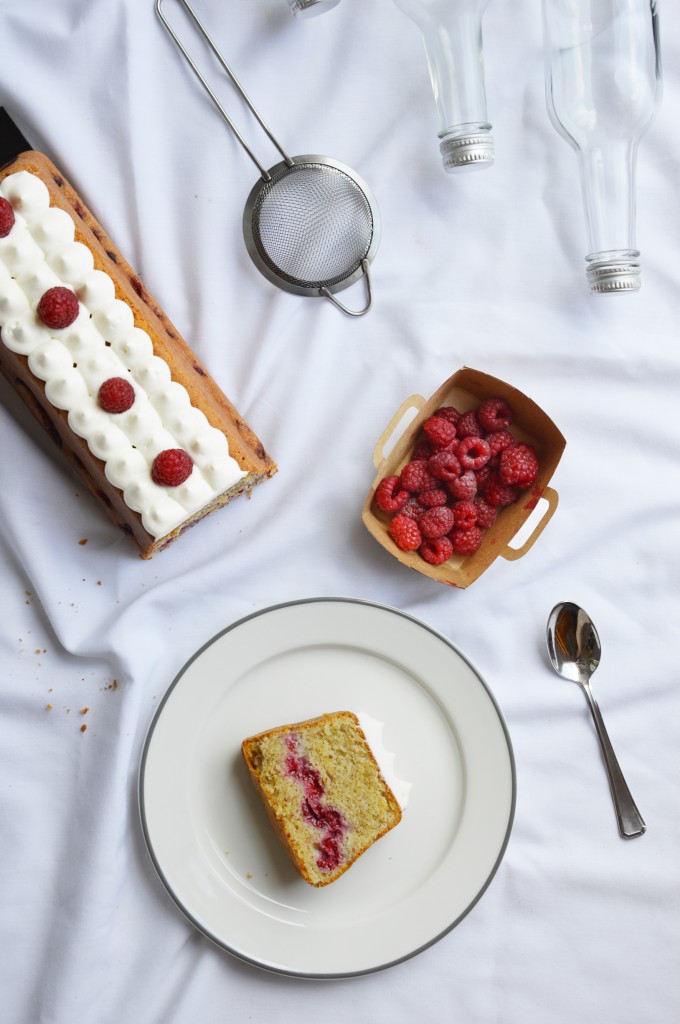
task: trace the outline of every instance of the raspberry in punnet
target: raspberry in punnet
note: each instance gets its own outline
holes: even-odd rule
[[[463,414],[458,422],[456,429],[458,438],[462,439],[469,436],[482,436],[483,430],[478,422],[474,409]]]
[[[492,474],[485,485],[482,494],[486,502],[490,505],[497,508],[504,507],[513,503],[518,498],[518,491],[516,488],[503,484],[497,474]]]
[[[423,495],[418,495],[418,498],[410,495],[409,500],[399,514],[415,520],[417,522],[421,516],[426,510],[425,506],[421,505],[419,499]],[[423,494],[430,492],[422,492]]]
[[[491,453],[489,446],[485,440],[471,435],[460,441],[456,447],[455,454],[464,470],[477,470],[482,468],[489,460]]]
[[[37,307],[37,314],[39,318],[49,329],[63,329],[71,325],[77,318],[79,311],[79,302],[74,292],[64,286],[56,286],[49,289],[42,295]]]
[[[456,439],[456,426],[449,421],[441,417],[435,415],[426,420],[423,425],[423,429],[430,443],[437,449],[443,449]]]
[[[422,460],[427,461],[434,453],[434,449],[431,444],[425,440],[417,445],[414,449],[411,457],[411,461],[418,461]]]
[[[160,452],[153,461],[151,469],[152,478],[156,484],[172,487],[181,485],[191,474],[193,467],[193,461],[186,451],[182,449],[167,449]]]
[[[98,402],[102,409],[108,413],[117,414],[123,413],[131,408],[135,400],[134,388],[129,381],[121,377],[112,377],[103,382],[98,392]]]
[[[389,532],[395,542],[400,549],[406,551],[417,550],[422,542],[422,536],[417,523],[412,519],[407,516],[400,513],[395,516],[391,521],[389,527]]]
[[[418,521],[418,526],[423,537],[430,539],[436,539],[445,535],[454,527],[454,512],[447,506],[439,506],[425,511]]]
[[[497,517],[497,509],[490,505],[482,497],[476,497],[473,503],[476,509],[477,515],[476,525],[483,529],[488,529],[495,521]]]
[[[455,426],[462,415],[458,410],[453,407],[441,407],[435,412],[435,416],[446,419]]]
[[[481,530],[476,525],[468,529],[453,529],[449,535],[453,550],[456,554],[467,555],[472,554],[480,547],[483,535]]]
[[[532,446],[524,444],[517,444],[501,452],[499,467],[499,476],[502,483],[522,489],[528,488],[535,482],[538,472],[539,465],[535,450]]]
[[[456,456],[452,451],[444,451],[433,454],[427,463],[430,473],[439,480],[450,481],[458,478],[462,473],[461,465]]]
[[[477,410],[477,418],[480,424],[485,430],[493,432],[502,430],[508,427],[511,423],[513,419],[513,412],[509,405],[503,399],[491,397],[486,399],[481,402]]]
[[[471,500],[477,494],[478,488],[478,481],[475,473],[471,470],[467,470],[458,478],[448,483],[449,490],[454,499],[461,500]]]
[[[453,513],[454,527],[461,529],[469,529],[477,524],[477,508],[473,501],[463,500],[457,502],[452,509]]]
[[[427,490],[419,493],[418,498],[420,504],[425,508],[431,508],[446,505],[448,500],[448,492],[442,488],[434,488],[436,489]]]
[[[423,460],[415,460],[408,463],[401,471],[401,487],[412,493],[417,493],[437,486],[438,481],[431,474],[428,469],[428,464]]]
[[[509,447],[515,444],[515,439],[509,431],[504,429],[504,430],[493,432],[486,435],[485,439],[491,451],[492,457]]]
[[[11,230],[15,222],[14,209],[5,197],[0,197],[0,238],[6,237]]]
[[[375,493],[375,499],[376,503],[381,510],[385,512],[391,513],[399,511],[405,506],[408,501],[410,496],[408,491],[402,487],[399,476],[393,475],[383,479],[379,484]]]
[[[446,536],[434,539],[425,539],[418,550],[420,555],[425,561],[434,566],[440,565],[451,557],[453,549],[450,539]]]

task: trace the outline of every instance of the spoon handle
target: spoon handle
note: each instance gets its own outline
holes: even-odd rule
[[[617,817],[619,831],[622,838],[632,838],[643,835],[646,830],[646,825],[634,801],[617,760],[600,711],[589,684],[585,682],[583,686],[593,718],[606,768]]]

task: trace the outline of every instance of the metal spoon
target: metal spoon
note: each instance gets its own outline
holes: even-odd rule
[[[590,677],[599,665],[601,653],[600,640],[594,625],[585,611],[571,602],[564,602],[556,605],[550,614],[547,626],[547,646],[553,669],[563,678],[579,683],[585,693],[593,718],[600,744],[612,793],[620,835],[625,839],[643,835],[646,830],[646,824],[641,816],[629,790],[611,744],[597,703],[590,687]]]

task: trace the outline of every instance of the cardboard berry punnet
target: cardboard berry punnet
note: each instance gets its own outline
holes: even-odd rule
[[[436,581],[458,588],[467,588],[500,556],[510,560],[518,559],[528,552],[552,518],[558,503],[557,491],[548,486],[566,446],[566,440],[551,419],[534,401],[506,382],[474,369],[463,367],[456,372],[427,400],[419,395],[412,395],[402,403],[376,444],[372,460],[378,472],[364,503],[362,521],[371,534],[384,548],[404,565]],[[454,554],[440,565],[430,565],[416,550],[406,551],[399,548],[390,534],[391,515],[377,507],[375,496],[379,483],[387,476],[398,476],[411,459],[414,447],[423,439],[423,425],[439,408],[453,406],[462,413],[475,409],[486,398],[501,398],[513,409],[514,417],[510,430],[516,440],[535,447],[539,462],[538,475],[531,487],[520,492],[518,501],[499,509],[495,522],[484,532],[481,546],[471,555]],[[511,547],[511,542],[543,500],[543,512],[526,539],[519,546]],[[411,409],[417,412],[386,456],[385,451]]]

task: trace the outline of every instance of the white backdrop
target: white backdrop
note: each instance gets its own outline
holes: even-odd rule
[[[496,140],[497,164],[483,173],[448,178],[441,170],[431,92],[418,33],[389,0],[346,0],[322,18],[296,21],[282,0],[201,0],[199,8],[258,105],[289,151],[325,153],[354,167],[374,189],[383,219],[382,239],[373,267],[376,307],[360,321],[346,319],[327,302],[284,294],[259,277],[240,238],[242,209],[257,173],[203,95],[156,19],[151,0],[0,0],[2,35],[1,100],[33,142],[61,167],[280,465],[279,475],[198,528],[153,562],[144,564],[60,461],[4,381],[0,382],[0,504],[2,576],[0,727],[2,992],[6,1018],[14,1024],[146,1024],[232,1021],[446,1021],[563,1024],[573,1021],[666,1024],[680,1015],[680,888],[678,694],[680,448],[678,318],[680,14],[671,2],[661,9],[665,91],[661,110],[639,149],[638,240],[643,260],[643,290],[633,297],[595,297],[584,290],[585,235],[574,156],[546,118],[539,3],[493,1],[484,20],[488,103]],[[188,657],[225,626],[272,603],[330,595],[372,600],[404,609],[452,639],[487,679],[506,718],[517,762],[518,796],[514,829],[499,873],[474,911],[439,944],[388,972],[326,984],[283,978],[244,964],[213,946],[183,919],[158,880],[141,835],[135,789],[144,737],[164,692]],[[569,442],[553,483],[561,497],[557,515],[529,554],[518,562],[499,561],[466,592],[453,592],[399,566],[365,531],[358,516],[373,475],[372,446],[404,397],[414,392],[428,396],[462,364],[508,379],[547,410]],[[626,844],[618,836],[603,766],[583,696],[551,673],[544,650],[545,621],[554,602],[565,599],[581,603],[595,619],[605,650],[594,684],[624,772],[648,825],[648,835]],[[223,97],[243,125],[242,107],[226,86]],[[361,288],[342,297],[360,305]]]

